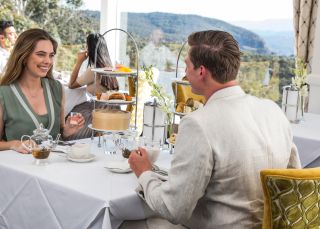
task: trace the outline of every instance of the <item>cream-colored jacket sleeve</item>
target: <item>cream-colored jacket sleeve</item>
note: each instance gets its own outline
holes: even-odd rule
[[[174,223],[180,223],[185,221],[191,216],[198,201],[203,195],[211,177],[213,166],[213,154],[209,143],[203,130],[194,118],[185,116],[179,127],[179,134],[176,140],[176,147],[169,173],[168,181],[164,182],[159,179],[156,174],[150,171],[143,173],[139,178],[139,182],[143,189],[145,199],[151,209],[170,221]]]
[[[288,165],[288,168],[293,168],[300,169],[301,167],[300,156],[299,158],[298,150],[295,144],[293,142],[292,145],[291,152]]]

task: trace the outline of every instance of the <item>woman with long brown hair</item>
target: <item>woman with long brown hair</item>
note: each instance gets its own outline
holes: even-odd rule
[[[41,29],[30,29],[20,34],[9,58],[6,70],[1,80],[0,85],[0,150],[5,150],[12,149],[21,153],[29,153],[27,149],[23,147],[20,141],[21,136],[25,134],[32,135],[34,129],[38,128],[41,122],[54,138],[61,132],[63,137],[67,137],[76,133],[84,126],[84,118],[81,115],[78,125],[70,125],[70,117],[64,122],[64,99],[62,86],[59,82],[53,79],[52,73],[52,69],[57,48],[57,42],[45,31]]]

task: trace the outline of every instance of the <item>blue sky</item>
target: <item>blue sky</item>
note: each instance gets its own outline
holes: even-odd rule
[[[125,12],[155,12],[153,11],[186,14],[195,14],[207,17],[215,18],[227,21],[261,21],[269,19],[292,19],[293,15],[292,0],[114,0],[118,2],[118,8]],[[85,4],[84,9],[99,10],[101,0],[83,0]]]

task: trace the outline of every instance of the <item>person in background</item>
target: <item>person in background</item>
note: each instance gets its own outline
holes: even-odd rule
[[[96,81],[96,86],[94,80],[94,74],[90,69],[94,67],[95,61],[95,53],[97,44],[99,43],[97,51],[96,68],[102,68],[107,67],[112,68],[112,64],[110,58],[106,42],[103,36],[99,34],[89,34],[87,38],[87,50],[79,52],[76,63],[71,74],[69,84],[69,88],[74,89],[86,85],[87,87],[87,92],[91,94],[91,95],[95,95],[96,90],[103,92],[109,90],[118,90],[119,86],[116,77],[103,77],[100,75],[98,75]],[[88,67],[86,71],[81,75],[79,75],[79,71],[82,64],[88,57]]]
[[[119,86],[116,77],[104,77],[98,74],[95,85],[94,73],[90,70],[95,67],[100,68],[112,68],[112,63],[109,54],[107,44],[103,36],[97,33],[92,33],[87,36],[87,51],[81,51],[78,53],[77,60],[70,77],[69,84],[69,89],[74,89],[86,85],[87,92],[92,96],[94,96],[96,92],[102,93],[111,90],[119,90]],[[77,134],[71,137],[70,139],[84,138],[91,137],[92,133],[91,129],[87,127],[92,121],[93,101],[88,101],[75,106],[72,110],[72,112],[79,112],[84,116],[85,120],[85,128],[83,129]],[[82,64],[88,58],[88,66],[86,70],[83,74],[79,74],[80,69]],[[106,108],[110,109],[113,108],[102,103],[96,103],[96,108]],[[96,46],[97,50],[96,67],[95,64],[95,58]]]
[[[15,31],[14,25],[12,21],[1,20],[0,23],[0,75],[3,73],[4,69],[10,54],[10,52],[16,40],[17,36],[16,29]]]
[[[177,58],[170,49],[163,44],[163,39],[164,35],[162,30],[160,29],[156,29],[154,30],[153,30],[150,36],[150,40],[148,44],[141,50],[140,57],[141,65],[147,66],[151,66],[155,67],[161,71],[173,71],[175,67],[176,63],[176,58]]]
[[[58,133],[62,133],[63,138],[74,134],[82,128],[84,124],[84,120],[82,116],[78,117],[78,125],[70,125],[70,118],[65,122],[63,109],[64,105],[64,99],[62,85],[52,77],[52,68],[57,48],[57,42],[45,31],[41,29],[31,29],[22,33],[18,38],[9,58],[6,71],[0,82],[0,150],[6,150],[11,149],[23,153],[30,153],[27,149],[23,147],[20,140],[22,135],[32,135],[33,131],[39,127],[41,122],[48,131],[55,139]]]
[[[229,229],[261,228],[263,213],[263,193],[259,176],[261,170],[269,168],[301,168],[300,161],[294,142],[290,124],[280,108],[273,101],[262,99],[246,94],[237,83],[236,78],[239,70],[241,53],[237,42],[228,32],[210,30],[192,33],[188,38],[189,50],[185,60],[186,66],[186,75],[191,85],[193,93],[203,95],[206,100],[205,106],[185,116],[181,121],[175,143],[175,151],[166,182],[153,171],[146,149],[140,148],[131,152],[129,159],[130,166],[136,175],[143,191],[143,195],[148,206],[157,214],[174,224],[178,224],[182,227],[210,229],[219,228]],[[167,221],[162,221],[167,224],[166,228],[170,228]],[[146,222],[152,223],[151,219]]]

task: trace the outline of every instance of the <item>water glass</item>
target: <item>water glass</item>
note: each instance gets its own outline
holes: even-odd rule
[[[153,140],[149,138],[141,137],[139,140],[138,145],[143,148],[145,148],[148,154],[149,158],[151,162],[152,163],[153,163],[157,160],[160,153],[161,148],[162,144],[161,145],[161,140]]]
[[[104,153],[110,155],[115,154],[116,150],[116,146],[115,144],[114,137],[113,133],[108,132],[103,135],[103,145]]]

